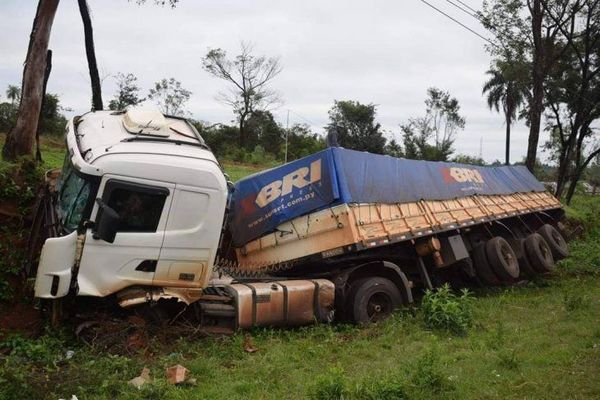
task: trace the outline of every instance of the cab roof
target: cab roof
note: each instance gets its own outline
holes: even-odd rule
[[[207,159],[217,162],[214,156],[200,135],[187,119],[164,115],[156,109],[146,109],[134,108],[127,111],[100,111],[90,112],[74,119],[74,134],[82,157],[87,163],[92,164],[100,157],[119,154],[147,154],[168,155]]]

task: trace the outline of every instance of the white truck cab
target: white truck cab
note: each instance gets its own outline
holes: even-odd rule
[[[217,160],[194,127],[186,119],[162,115],[159,111],[133,108],[125,112],[98,111],[88,113],[69,122],[66,133],[67,153],[61,175],[56,186],[56,210],[60,236],[46,239],[40,258],[35,285],[35,297],[50,299],[62,298],[71,292],[77,295],[104,297],[137,286],[160,288],[162,292],[171,290],[177,293],[178,298],[187,302],[194,292],[207,286],[212,273],[227,205],[228,184]]]

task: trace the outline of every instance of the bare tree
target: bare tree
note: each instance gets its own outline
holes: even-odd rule
[[[32,150],[35,139],[42,102],[48,45],[53,21],[60,0],[39,0],[30,38],[29,45],[24,68],[20,103],[16,125],[8,134],[3,150],[3,157],[8,160],[12,160],[19,156],[32,154]]]
[[[93,29],[89,11],[89,8],[86,0],[78,0],[79,8],[84,28],[84,36],[86,53],[91,82],[92,96],[92,110],[103,110],[103,104],[101,92],[101,85],[96,58],[93,35]]]
[[[181,82],[173,78],[169,79],[163,79],[155,83],[154,87],[149,90],[148,99],[154,100],[161,110],[163,114],[167,115],[182,116],[186,113],[183,107],[193,93],[182,87]]]
[[[129,106],[133,106],[142,102],[146,99],[139,97],[140,88],[137,84],[137,77],[131,73],[123,74],[125,73],[117,73],[114,77],[117,81],[118,90],[113,100],[110,101],[108,106],[110,110],[122,110]]]
[[[281,103],[280,95],[268,87],[270,81],[283,70],[278,57],[254,56],[251,44],[241,42],[241,53],[232,59],[228,58],[226,52],[221,49],[210,49],[203,59],[203,68],[213,76],[229,82],[229,91],[218,93],[217,100],[231,106],[238,119],[240,132],[239,142],[242,147],[246,144],[247,134],[245,126],[248,117],[255,111],[265,111]]]

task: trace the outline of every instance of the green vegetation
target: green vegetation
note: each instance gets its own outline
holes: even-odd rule
[[[453,292],[447,283],[441,287],[433,291],[427,290],[421,304],[424,322],[426,327],[432,329],[440,329],[457,334],[466,334],[472,323],[471,298],[470,292],[464,289],[459,296]]]
[[[36,341],[11,338],[0,345],[5,353],[0,374],[0,397],[69,398],[73,394],[86,399],[117,398],[135,399],[150,398],[172,399],[231,398],[385,398],[427,399],[432,398],[596,398],[600,393],[598,358],[600,354],[600,283],[598,279],[569,277],[563,274],[548,280],[545,287],[517,287],[479,292],[473,303],[474,327],[463,337],[436,331],[423,330],[422,315],[398,314],[384,323],[364,328],[342,325],[325,325],[284,330],[258,329],[251,332],[256,353],[244,352],[244,333],[222,338],[170,339],[169,346],[152,341],[145,351],[127,356],[108,355],[101,348],[91,349],[79,343],[72,337],[49,333]],[[178,363],[184,365],[198,381],[196,386],[172,387],[164,380],[164,368]],[[127,385],[128,380],[138,375],[144,366],[149,367],[154,381],[141,391]],[[564,305],[565,294],[583,292],[589,300],[585,306],[570,310]],[[72,359],[66,360],[67,349],[76,351]]]

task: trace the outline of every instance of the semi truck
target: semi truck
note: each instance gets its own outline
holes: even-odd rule
[[[175,303],[193,311],[204,326],[242,329],[258,326],[290,326],[337,320],[365,323],[381,320],[397,309],[411,304],[417,294],[442,284],[468,281],[485,285],[506,285],[554,270],[556,261],[569,255],[561,221],[564,213],[560,204],[524,166],[485,167],[445,162],[409,160],[333,147],[231,183],[199,132],[184,118],[162,115],[158,110],[133,108],[126,111],[94,111],[71,119],[66,128],[66,154],[62,171],[50,171],[32,232],[38,227],[41,254],[29,273],[35,274],[35,296],[57,307],[63,299],[81,296],[108,298],[127,310]]]

